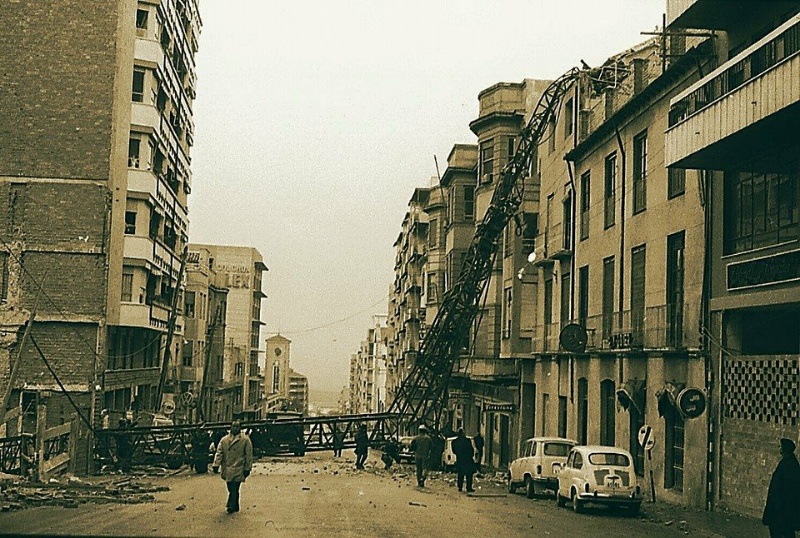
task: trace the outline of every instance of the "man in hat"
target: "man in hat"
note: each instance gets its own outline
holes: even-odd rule
[[[463,428],[459,428],[456,439],[452,440],[452,450],[456,457],[457,483],[458,491],[461,492],[463,488],[465,477],[466,479],[466,492],[473,492],[473,475],[475,472],[475,465],[474,458],[475,450],[471,440],[466,436]]]
[[[241,423],[238,419],[231,424],[230,433],[221,439],[218,444],[213,464],[213,472],[218,473],[221,467],[222,472],[221,476],[226,482],[228,492],[227,513],[239,512],[239,488],[249,475],[252,469],[253,455],[252,443],[248,436],[241,431]]]
[[[419,434],[411,441],[410,448],[414,452],[416,468],[416,476],[419,487],[423,487],[426,479],[429,466],[429,462],[432,450],[432,438],[428,435],[426,426],[423,424],[419,426]]]
[[[795,531],[800,529],[800,465],[794,453],[796,446],[792,439],[782,438],[780,442],[780,449],[781,459],[771,477],[762,522],[769,527],[770,538],[778,538],[795,537]]]

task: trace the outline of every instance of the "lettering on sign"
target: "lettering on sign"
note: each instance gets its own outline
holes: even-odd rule
[[[727,289],[732,290],[790,281],[800,279],[800,251],[794,251],[783,254],[736,263],[732,263],[727,266]]]
[[[226,287],[233,289],[238,288],[250,289],[250,273],[232,273],[228,272],[230,273],[226,273]]]
[[[696,418],[703,414],[706,408],[706,397],[704,393],[700,388],[690,387],[681,391],[677,398],[677,404],[680,411],[686,418]]]
[[[628,332],[615,334],[610,335],[609,340],[609,344],[610,348],[615,349],[624,349],[633,347],[633,343],[634,341],[632,333]]]
[[[514,412],[515,408],[514,404],[486,404],[484,407],[484,412]]]

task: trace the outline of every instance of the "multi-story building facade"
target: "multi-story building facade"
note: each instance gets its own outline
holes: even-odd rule
[[[266,350],[265,371],[265,385],[264,390],[266,397],[266,411],[283,410],[287,404],[288,406],[290,381],[291,340],[278,334],[266,339],[265,345]]]
[[[704,69],[701,79],[671,98],[664,153],[666,165],[687,177],[686,188],[694,180],[701,182],[708,220],[707,279],[708,319],[702,325],[710,356],[709,375],[710,410],[714,426],[711,438],[710,504],[759,517],[770,477],[763,469],[777,463],[777,439],[787,437],[797,441],[800,434],[796,389],[800,380],[800,249],[800,148],[796,134],[800,125],[800,84],[800,16],[796,2],[741,2],[731,9],[708,0],[668,0],[668,32],[712,31],[714,69]]]
[[[259,378],[260,330],[263,323],[261,319],[261,301],[266,296],[262,290],[262,273],[268,270],[260,253],[255,248],[223,245],[191,244],[192,249],[204,249],[208,251],[213,262],[213,269],[222,276],[225,287],[229,290],[228,294],[225,325],[226,331],[224,381],[233,392],[234,415],[250,418],[259,418],[263,412],[263,381]]]
[[[375,413],[385,411],[388,404],[387,399],[386,381],[387,343],[388,335],[386,315],[372,315],[372,325],[367,332],[367,338],[361,342],[359,351],[351,356],[351,374],[350,405],[353,413]]]
[[[194,58],[201,23],[196,1],[89,2],[58,2],[59,18],[52,18],[53,3],[25,2],[0,6],[0,58],[13,75],[0,84],[0,109],[5,119],[1,128],[0,177],[11,201],[5,210],[8,224],[4,237],[7,307],[16,307],[8,322],[22,324],[27,318],[23,311],[36,310],[33,332],[43,352],[84,415],[95,421],[101,405],[114,412],[155,410],[169,315],[181,306],[177,301],[181,255],[186,243],[187,197],[191,189],[189,154],[192,143],[192,102],[195,96]],[[61,391],[53,376],[40,371],[38,353],[34,350],[25,357],[11,400],[43,403],[41,390]],[[65,406],[51,404],[48,419],[58,423],[69,417]],[[63,25],[64,17],[72,21],[92,21],[81,33]],[[180,337],[170,343],[171,357],[180,356]],[[180,336],[184,325],[178,315],[171,330]],[[54,410],[63,408],[68,415],[58,417]],[[53,394],[50,404],[63,397]]]
[[[397,388],[403,381],[413,365],[419,350],[421,328],[426,319],[425,304],[423,294],[426,273],[424,269],[428,245],[428,234],[429,218],[424,209],[429,202],[430,188],[416,188],[408,204],[409,209],[404,218],[401,231],[394,245],[396,249],[395,280],[389,295],[389,308],[387,319],[386,403],[394,401]]]
[[[217,391],[223,384],[226,309],[228,289],[224,287],[223,278],[212,267],[210,252],[203,249],[188,252],[187,262],[183,312],[185,323],[184,341],[180,360],[173,368],[172,378],[176,381],[176,395],[191,394],[176,399],[183,405],[177,407],[187,422],[231,420],[232,416],[223,414],[225,409],[232,409],[234,402],[223,402]]]
[[[309,406],[309,386],[307,377],[290,369],[289,378],[288,401],[287,410],[301,413],[304,417],[308,414]]]

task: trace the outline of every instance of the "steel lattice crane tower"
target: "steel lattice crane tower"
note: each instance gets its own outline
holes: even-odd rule
[[[517,151],[501,172],[489,206],[475,233],[467,252],[457,282],[445,295],[435,318],[424,338],[415,364],[400,386],[388,412],[399,414],[401,421],[411,426],[424,424],[438,432],[440,415],[446,404],[448,382],[454,365],[459,357],[469,336],[469,331],[477,316],[481,299],[487,288],[503,231],[516,214],[523,200],[524,189],[522,181],[529,169],[538,144],[543,140],[550,120],[555,117],[563,97],[582,71],[577,68],[573,68],[551,83],[542,94],[528,123],[522,132]]]

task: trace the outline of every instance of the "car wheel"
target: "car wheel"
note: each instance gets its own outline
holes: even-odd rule
[[[508,481],[508,485],[507,483],[509,493],[514,494],[516,493],[517,486],[516,485],[512,480],[510,473],[509,472]]]
[[[557,489],[556,494],[556,502],[558,507],[564,507],[566,504],[566,499],[562,496],[560,494]]]
[[[527,477],[525,482],[526,494],[527,499],[533,499],[536,493],[535,482],[529,477]]]
[[[580,500],[578,496],[577,491],[573,490],[572,493],[572,508],[575,513],[579,513],[583,512],[584,507],[584,503]]]

